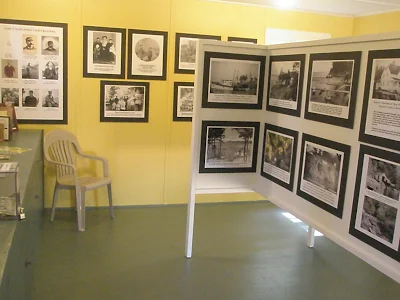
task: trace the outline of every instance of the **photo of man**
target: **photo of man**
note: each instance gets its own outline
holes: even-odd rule
[[[36,43],[36,36],[28,35],[23,35],[23,41],[25,46],[23,48],[23,53],[27,55],[36,55],[37,50],[35,45]]]
[[[22,89],[23,101],[22,106],[25,107],[37,107],[38,103],[38,98],[36,97],[38,94],[38,90],[24,89]],[[27,94],[28,92],[28,96]]]
[[[58,37],[44,36],[42,38],[42,55],[59,55],[59,39]]]
[[[2,62],[2,67],[3,73],[2,71],[3,78],[18,78],[18,62],[19,61],[10,59],[10,60],[3,59]]]
[[[58,90],[48,90],[47,93],[44,98],[42,104],[43,107],[59,107],[59,103]]]

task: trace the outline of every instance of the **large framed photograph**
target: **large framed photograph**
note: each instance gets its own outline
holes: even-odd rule
[[[68,124],[68,116],[67,102],[68,85],[67,81],[68,67],[68,25],[63,23],[56,23],[0,19],[0,39],[3,45],[0,49],[0,58],[1,74],[0,78],[1,96],[1,102],[14,105],[17,120],[21,124]],[[42,101],[47,95],[49,90],[58,91],[58,107],[49,107],[42,105]],[[11,124],[16,123],[11,119]]]
[[[204,61],[203,87],[202,100],[202,107],[209,108],[246,109],[262,109],[265,68],[265,56],[215,52],[205,52]]]
[[[128,75],[128,79],[155,80],[166,80],[167,64],[168,36],[168,32],[158,31],[138,30],[128,29],[128,64],[129,68]]]
[[[353,128],[357,96],[357,89],[359,77],[361,54],[361,50],[354,52],[323,53],[315,54],[311,54],[310,56],[306,103],[305,118],[306,119],[348,128]]]
[[[306,134],[302,134],[302,147],[300,161],[300,170],[298,178],[297,195],[312,203],[339,218],[342,218],[346,186],[350,153],[351,147],[347,145]]]
[[[293,130],[265,123],[264,131],[263,154],[261,170],[261,175],[266,178],[287,189],[293,192],[294,179],[294,175],[296,164],[297,147],[298,137],[298,132]]]
[[[234,37],[228,37],[228,41],[233,42],[235,42],[247,44],[257,44],[257,39],[255,38],[250,38]]]
[[[400,49],[392,49],[388,50],[379,50],[369,51],[363,105],[359,138],[360,141],[396,150],[400,149],[400,76]]]
[[[173,121],[191,121],[193,116],[194,96],[194,82],[174,82],[174,91],[173,114]]]
[[[188,74],[194,74],[196,65],[196,50],[199,39],[221,40],[221,36],[207,35],[194,34],[180,33],[176,33],[175,40],[175,73]]]
[[[101,88],[100,99],[100,122],[148,122],[149,114],[149,82],[111,81],[101,81],[100,84]]]
[[[296,54],[294,55],[289,55],[271,56],[269,66],[268,88],[267,101],[267,110],[290,115],[300,117],[301,110],[303,86],[305,63],[305,54]]]
[[[364,242],[394,259],[400,262],[400,173],[400,154],[367,146],[368,145],[361,145],[359,154],[357,175],[349,233]]]
[[[125,77],[126,30],[119,28],[98,27],[92,26],[83,26],[83,77],[98,78],[105,78],[124,79]]]
[[[199,172],[202,173],[247,173],[256,172],[258,140],[260,124],[256,122],[222,121],[202,121],[201,146]]]

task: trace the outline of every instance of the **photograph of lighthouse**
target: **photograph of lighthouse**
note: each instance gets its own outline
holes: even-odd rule
[[[226,108],[236,108],[247,109],[252,108],[257,109],[261,109],[265,67],[265,57],[259,56],[241,54],[219,53],[206,52],[205,55],[203,85],[203,107]]]

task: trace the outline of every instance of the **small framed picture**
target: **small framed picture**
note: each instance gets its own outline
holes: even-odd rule
[[[128,29],[128,67],[129,65],[128,78],[131,79],[156,80],[166,80],[168,40],[168,32],[156,31],[140,30]]]
[[[262,109],[265,68],[265,56],[215,52],[205,52],[204,66],[202,102],[202,107],[209,108],[246,109]]]
[[[188,74],[194,74],[196,65],[196,50],[197,44],[199,39],[221,40],[221,36],[206,35],[194,34],[180,33],[176,33],[175,40],[175,73]]]
[[[347,145],[303,133],[302,138],[302,144],[301,157],[297,189],[297,195],[341,219],[342,217],[345,197],[349,160],[351,147]]]
[[[259,131],[260,124],[256,122],[222,121],[202,121],[201,145],[199,173],[249,173],[256,172]]]
[[[266,123],[265,124],[264,131],[263,154],[261,173],[262,176],[274,182],[291,191],[293,191],[294,179],[294,173],[296,166],[297,145],[298,137],[298,132],[296,131]]]
[[[4,141],[9,141],[11,137],[11,132],[12,134],[10,123],[10,117],[6,116],[1,116],[0,114],[0,124],[2,124],[4,128],[3,137],[4,137]]]
[[[267,110],[290,115],[300,117],[301,113],[302,96],[305,64],[305,54],[300,54],[298,55],[291,55],[271,56],[269,64],[268,90],[267,99]]]
[[[400,128],[399,124],[400,116],[400,88],[398,79],[400,74],[400,49],[389,49],[387,50],[379,50],[369,51],[366,77],[365,84],[364,97],[359,138],[360,141],[396,150],[400,149]]]
[[[372,147],[365,145],[361,145],[359,154],[358,165],[352,212],[349,230],[350,234],[392,258],[400,262],[400,154]]]
[[[174,91],[173,114],[173,121],[186,121],[191,122],[193,114],[194,96],[194,82],[174,82]]]
[[[90,26],[84,26],[83,29],[83,77],[100,78],[106,78],[125,79],[125,60],[126,38],[126,30],[119,28],[96,27]]]
[[[101,81],[100,84],[101,88],[100,99],[100,122],[148,122],[149,112],[149,82],[112,81]]]
[[[243,43],[248,44],[257,44],[257,39],[253,38],[249,38],[235,37],[228,37],[228,41],[233,42]]]
[[[359,77],[361,55],[361,51],[353,52],[321,53],[310,55],[305,115],[305,119],[307,119],[353,129],[357,95],[357,89]]]

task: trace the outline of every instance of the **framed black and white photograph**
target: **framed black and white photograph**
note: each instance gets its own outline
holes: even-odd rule
[[[201,145],[199,173],[249,173],[256,172],[258,140],[260,124],[256,122],[222,121],[202,121]]]
[[[257,39],[255,38],[250,38],[234,37],[228,37],[228,41],[233,42],[235,42],[247,44],[257,44]]]
[[[379,50],[369,51],[363,105],[359,138],[360,141],[396,150],[400,149],[400,54],[400,49],[392,49],[388,50]]]
[[[194,34],[180,33],[176,33],[175,40],[175,66],[174,72],[184,74],[194,74],[196,65],[196,49],[199,39],[221,40],[221,36],[207,35]]]
[[[301,112],[302,96],[304,75],[305,63],[305,54],[298,54],[296,55],[289,55],[271,56],[269,66],[268,88],[267,101],[267,110],[290,115],[300,117]]]
[[[262,176],[274,182],[291,191],[293,191],[294,179],[294,174],[296,163],[298,132],[296,131],[266,123],[265,124],[264,131],[263,154],[261,173]]]
[[[0,49],[2,75],[0,79],[2,103],[13,103],[18,124],[68,124],[68,24],[62,23],[41,22],[21,20],[8,20],[0,19],[0,39],[3,45]],[[48,90],[57,91],[58,106],[50,109],[42,105],[43,98],[47,95]],[[14,119],[9,122],[14,125]]]
[[[149,114],[149,82],[111,81],[100,81],[101,92],[100,93],[100,122],[148,122]]]
[[[265,68],[265,56],[214,52],[205,52],[203,82],[202,107],[209,108],[247,109],[262,109]]]
[[[130,29],[128,31],[128,79],[154,80],[166,80],[168,40],[168,32]]]
[[[174,91],[173,114],[173,121],[191,121],[193,116],[194,94],[194,82],[174,82]]]
[[[94,26],[83,26],[83,77],[96,78],[106,78],[125,79],[125,60],[126,38],[126,30],[121,28],[96,27]]]
[[[361,51],[353,52],[321,53],[310,55],[305,115],[305,119],[307,119],[353,129],[357,95],[357,89],[359,77],[361,55]]]
[[[349,232],[352,235],[394,259],[400,262],[400,172],[400,154],[372,147],[365,145],[361,145],[359,155],[355,190]]]
[[[342,219],[349,162],[351,146],[347,145],[306,134],[302,134],[302,146],[300,160],[300,165],[297,189],[297,195],[330,213]]]

